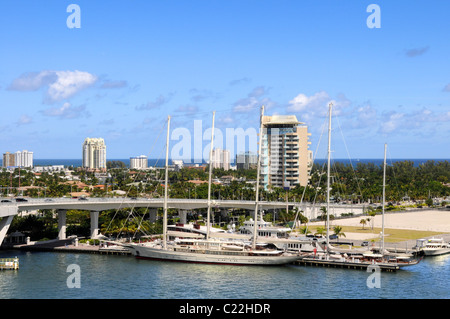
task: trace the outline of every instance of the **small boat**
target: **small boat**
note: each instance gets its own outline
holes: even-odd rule
[[[450,253],[450,244],[445,242],[442,238],[431,238],[424,242],[424,244],[420,249],[426,257],[427,256],[434,256],[446,254]]]

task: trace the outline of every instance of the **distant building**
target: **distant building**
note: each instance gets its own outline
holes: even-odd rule
[[[3,154],[3,167],[16,167],[33,168],[33,152],[30,152],[26,150],[22,151],[18,151],[14,153],[7,152]]]
[[[130,158],[130,169],[147,169],[148,167],[148,157],[144,155],[140,155],[140,156]]]
[[[84,168],[96,170],[106,170],[106,146],[103,138],[86,138],[82,146],[82,167]]]
[[[11,167],[15,166],[15,154],[13,153],[7,152],[3,154],[3,160],[2,165],[5,169],[7,167]]]
[[[22,151],[17,151],[15,154],[15,166],[32,168],[33,166],[33,152],[30,152],[26,150]]]
[[[236,165],[237,169],[256,169],[257,167],[257,155],[252,152],[244,152],[246,153],[241,153],[236,155]]]
[[[172,160],[172,165],[174,166],[175,170],[176,171],[177,171],[181,170],[184,166],[184,164],[182,160]]]
[[[312,153],[308,148],[310,143],[308,139],[310,135],[307,130],[307,126],[297,120],[296,115],[275,115],[273,116],[263,116],[262,122],[263,128],[261,155],[261,179],[265,189],[272,185],[276,187],[292,187],[299,184],[303,186],[307,184],[310,177],[310,171],[312,167]]]
[[[216,168],[221,168],[225,170],[229,170],[230,168],[230,152],[227,150],[218,149],[214,149],[212,152],[212,156],[211,163],[213,169]]]

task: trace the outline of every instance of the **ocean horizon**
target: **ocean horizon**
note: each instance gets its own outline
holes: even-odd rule
[[[74,166],[73,167],[82,167],[82,159],[34,159],[33,162],[34,166],[42,166],[63,165],[66,167]],[[383,159],[371,158],[364,159],[362,158],[356,158],[354,159],[331,159],[332,163],[341,163],[347,165],[351,164],[356,166],[359,163],[372,163],[376,165],[383,165]],[[440,162],[443,161],[450,161],[450,159],[388,159],[387,164],[389,165],[395,162],[412,161],[414,164],[414,166],[418,166],[428,161]],[[164,167],[165,163],[165,160],[157,159],[148,159],[148,165],[151,167]],[[109,159],[106,161],[120,161],[124,163],[128,168],[130,164],[130,158],[127,159]],[[206,161],[198,160],[193,159],[190,163],[184,162],[185,165],[206,164]],[[315,159],[315,163],[324,164],[328,159]],[[235,160],[230,164],[235,165]],[[172,162],[170,159],[169,161],[170,165]],[[3,164],[1,158],[0,163]]]

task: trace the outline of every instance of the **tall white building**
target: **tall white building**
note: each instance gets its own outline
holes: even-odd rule
[[[90,169],[106,169],[106,146],[103,138],[86,138],[82,146],[82,167]]]
[[[310,171],[312,167],[312,152],[308,148],[310,143],[309,138],[310,134],[307,130],[307,126],[297,120],[296,115],[276,115],[274,116],[263,116],[262,122],[263,126],[261,157],[261,175],[262,183],[266,189],[271,185],[277,187],[291,187],[297,185],[306,186],[310,176]]]
[[[33,152],[30,152],[26,150],[22,150],[24,151],[17,151],[15,154],[15,166],[22,167],[26,167],[33,168]]]
[[[227,150],[218,149],[214,149],[212,152],[212,158],[211,160],[212,168],[222,168],[225,170],[229,170],[230,168],[230,152]]]
[[[130,158],[130,169],[144,169],[148,168],[148,157],[144,155],[140,155],[140,156]]]

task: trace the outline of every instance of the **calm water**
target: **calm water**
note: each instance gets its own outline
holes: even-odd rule
[[[370,273],[360,270],[349,270],[330,268],[318,268],[292,265],[276,267],[248,267],[190,264],[140,260],[127,256],[40,252],[0,251],[0,257],[20,257],[20,267],[18,271],[0,271],[0,299],[18,298],[23,299],[95,299],[269,299],[432,299],[450,299],[450,255],[425,258],[420,264],[392,273],[381,272],[380,288],[368,288],[366,283]],[[66,270],[72,263],[80,266],[80,288],[67,288],[67,279],[72,273]]]

